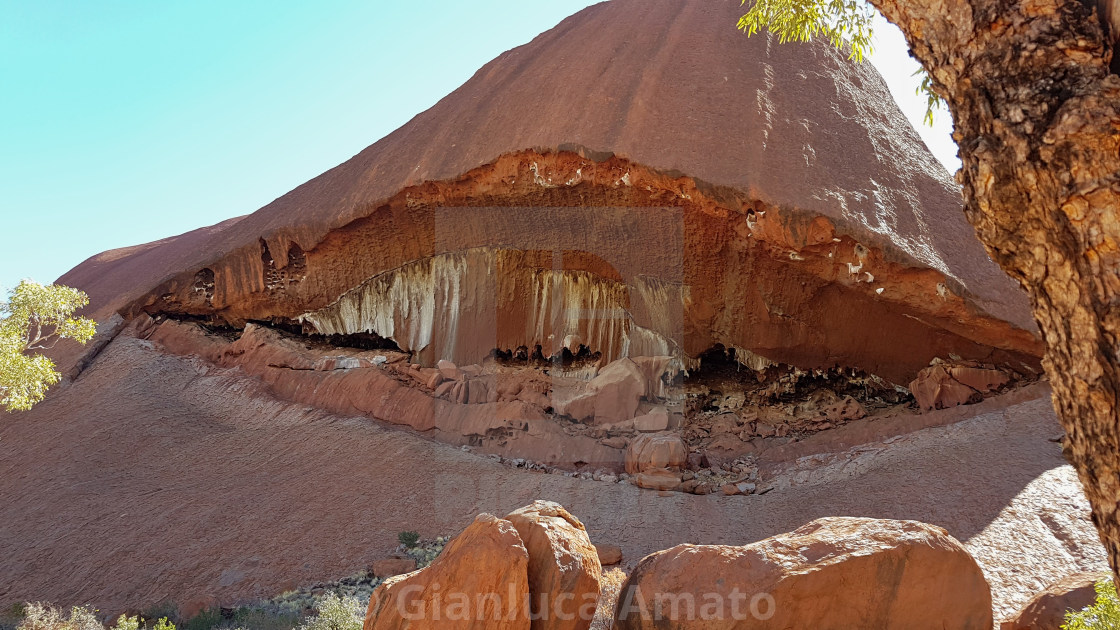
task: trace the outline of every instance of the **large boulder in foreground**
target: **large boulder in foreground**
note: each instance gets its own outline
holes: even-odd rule
[[[839,517],[818,519],[797,530],[742,547],[681,545],[645,557],[623,585],[615,612],[615,629],[769,628],[802,628],[847,630],[857,628],[912,630],[928,629],[985,630],[992,628],[992,603],[990,589],[978,565],[960,543],[940,528],[918,522]]]
[[[1111,575],[1106,572],[1085,572],[1068,576],[1052,583],[1026,603],[1013,618],[1001,624],[1000,630],[1059,630],[1064,622],[1066,612],[1072,610],[1080,610],[1094,603],[1096,599],[1095,584],[1100,581],[1109,579]]]
[[[590,625],[600,592],[601,567],[595,546],[591,543],[583,523],[558,503],[538,500],[509,514],[506,519],[514,525],[528,552],[528,577],[529,589],[533,596],[531,604],[533,630],[586,630]],[[592,614],[580,614],[582,609]]]
[[[512,523],[489,514],[482,514],[458,536],[449,543],[438,558],[424,569],[386,579],[372,594],[362,630],[394,630],[410,628],[529,630],[530,623],[527,605],[529,593],[527,575],[529,555]]]

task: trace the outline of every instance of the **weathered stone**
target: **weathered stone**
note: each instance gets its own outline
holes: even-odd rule
[[[867,416],[867,412],[861,404],[851,396],[844,396],[841,400],[825,406],[819,410],[816,420],[822,422],[840,423],[863,418]]]
[[[375,561],[371,564],[370,569],[374,576],[381,578],[386,578],[411,572],[416,570],[416,561],[408,557],[391,557]]]
[[[1095,586],[1097,582],[1110,579],[1112,574],[1105,572],[1088,572],[1071,575],[1054,582],[1033,597],[1009,620],[1000,624],[1000,630],[1059,630],[1063,624],[1066,612],[1072,610],[1080,610],[1094,603],[1096,599]]]
[[[640,371],[634,362],[629,359],[620,359],[609,364],[601,370],[595,378],[572,391],[554,396],[554,407],[557,412],[567,415],[580,422],[592,421],[598,424],[615,423],[631,419],[635,416],[641,397],[645,390],[645,381]]]
[[[1010,379],[1007,373],[1002,370],[968,365],[953,365],[949,370],[950,375],[956,380],[974,389],[983,393],[994,391],[1007,384]]]
[[[646,414],[633,419],[633,425],[635,429],[641,432],[655,432],[664,431],[669,428],[669,412],[663,408],[658,408]]]
[[[486,381],[478,378],[468,380],[469,386],[468,402],[471,404],[482,404],[488,402],[490,394]]]
[[[706,495],[712,493],[714,489],[712,483],[708,482],[700,482],[690,491],[694,494],[701,495]]]
[[[922,370],[910,385],[910,390],[920,408],[925,411],[950,407],[977,402],[983,398],[981,391],[952,377],[952,368],[943,364],[937,364]],[[971,382],[985,388],[1000,379],[995,375],[986,375],[976,367],[959,372]]]
[[[440,374],[447,380],[461,380],[464,376],[463,372],[451,361],[441,359],[437,363],[437,368]]]
[[[447,628],[451,629],[492,628],[503,630],[527,630],[531,627],[527,605],[529,596],[527,572],[529,556],[513,523],[482,513],[460,534],[451,541],[431,565],[415,572],[388,578],[373,591],[362,630],[400,630],[422,628]]]
[[[442,374],[438,369],[426,368],[421,368],[419,371],[421,376],[424,380],[425,385],[430,389],[435,390],[445,379]]]
[[[663,491],[680,490],[682,481],[679,473],[662,468],[650,468],[636,474],[632,477],[632,482],[639,487],[649,489]]]
[[[626,448],[628,441],[625,437],[617,436],[616,437],[612,437],[601,440],[601,443],[606,446],[613,448],[620,449]]]
[[[608,566],[620,564],[623,558],[622,550],[619,546],[609,544],[599,543],[595,545],[601,566]]]
[[[991,592],[978,565],[961,544],[942,529],[912,521],[896,521],[855,518],[823,518],[796,530],[743,547],[682,545],[646,556],[622,586],[615,612],[615,630],[649,629],[670,630],[701,628],[802,628],[848,630],[856,628],[989,630],[992,626]]]
[[[518,531],[528,553],[528,576],[529,590],[532,595],[531,610],[533,618],[531,627],[535,630],[586,630],[593,619],[580,617],[580,610],[589,606],[593,608],[598,600],[600,587],[601,565],[596,549],[591,543],[584,526],[578,519],[557,503],[538,500],[509,514],[506,518]]]
[[[634,474],[650,469],[661,469],[678,470],[686,467],[688,451],[682,439],[677,434],[663,433],[661,434],[642,434],[633,439],[628,446],[625,455],[625,468],[627,473]]]
[[[457,382],[455,381],[445,381],[436,387],[434,392],[434,396],[445,399],[452,399],[452,389],[456,386]]]

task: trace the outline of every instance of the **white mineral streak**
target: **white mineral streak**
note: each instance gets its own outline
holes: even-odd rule
[[[762,371],[776,364],[764,357],[754,353],[749,350],[733,346],[736,362],[757,372]]]
[[[507,250],[480,248],[422,259],[372,277],[323,309],[303,314],[299,319],[324,335],[369,332],[391,339],[424,363],[446,358],[460,364],[479,362],[494,348],[509,350],[523,345],[530,349],[539,344],[546,355],[559,351],[565,339],[573,335],[594,352],[601,352],[608,361],[627,356],[677,356],[686,367],[694,364],[681,350],[683,311],[689,292],[679,284],[643,277],[633,278],[629,284],[582,271],[530,268],[515,264],[516,254]]]

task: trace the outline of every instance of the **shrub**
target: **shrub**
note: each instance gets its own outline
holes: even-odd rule
[[[1062,630],[1112,630],[1120,627],[1120,599],[1118,599],[1116,590],[1112,580],[1104,580],[1094,585],[1097,596],[1095,603],[1081,611],[1073,611],[1067,612]]]
[[[222,625],[223,620],[219,606],[213,606],[200,611],[194,616],[189,619],[181,620],[180,626],[181,630],[211,630]]]
[[[140,626],[140,616],[134,616],[130,617],[126,615],[121,615],[111,630],[139,630]]]
[[[419,533],[414,531],[403,531],[398,534],[398,540],[401,544],[410,549],[416,546],[420,539]]]
[[[21,602],[17,602],[0,609],[0,630],[15,630],[25,616],[26,604]]]
[[[299,630],[362,630],[364,613],[362,603],[355,597],[340,597],[333,593],[329,593],[321,599],[317,607],[317,614],[311,617],[299,627]]]
[[[83,606],[74,606],[68,615],[62,609],[48,604],[36,603],[27,603],[25,610],[25,615],[17,630],[105,630],[93,611]]]

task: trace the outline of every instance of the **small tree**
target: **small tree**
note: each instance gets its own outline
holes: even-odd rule
[[[42,285],[25,279],[9,293],[8,301],[0,304],[0,406],[8,411],[27,410],[44,398],[49,387],[62,379],[52,360],[36,352],[51,348],[59,339],[73,339],[84,345],[95,335],[96,325],[91,319],[73,316],[75,311],[89,303],[88,296],[79,290],[59,285]]]

